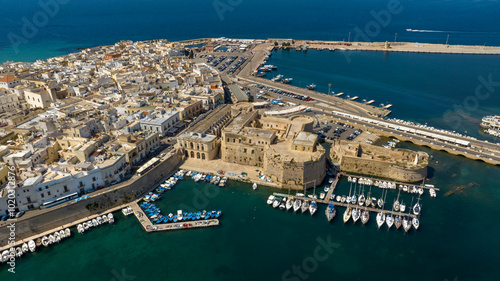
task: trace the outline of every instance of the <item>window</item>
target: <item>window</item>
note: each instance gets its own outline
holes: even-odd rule
[[[50,191],[48,191],[47,194],[49,197],[51,195]]]
[[[298,146],[295,146],[295,150],[299,149],[298,148]]]
[[[249,144],[253,143],[252,142],[251,138],[250,140],[249,138]]]
[[[244,152],[245,153],[247,153],[247,149],[245,147]]]
[[[44,198],[44,194],[42,192],[41,194],[41,198]]]
[[[305,147],[302,147],[302,151],[305,151]]]
[[[64,191],[67,192],[69,191],[66,185],[64,187]],[[94,177],[94,179],[95,179],[95,178]]]
[[[202,153],[202,160],[205,160],[205,153]]]

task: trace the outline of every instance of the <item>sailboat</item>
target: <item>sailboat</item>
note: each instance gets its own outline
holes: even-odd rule
[[[294,202],[293,207],[294,212],[297,212],[301,207],[302,200],[301,202],[301,200],[296,198]]]
[[[406,206],[403,202],[403,200],[400,204],[400,210],[401,212],[405,212]]]
[[[336,214],[336,210],[335,205],[331,204],[329,204],[326,209],[325,212],[326,217],[329,222],[334,218]]]
[[[383,212],[379,212],[377,215],[376,219],[378,228],[380,229],[380,227],[384,224],[385,220],[386,216],[385,218],[385,213]]]
[[[399,190],[397,198],[393,204],[393,210],[397,212],[399,211],[400,207],[399,198],[400,194],[400,190]]]
[[[367,223],[370,217],[369,215],[369,211],[365,209],[362,213],[361,218],[362,223],[365,224]]]
[[[394,216],[392,214],[388,214],[386,217],[386,223],[389,229],[391,228],[394,223]]]
[[[403,221],[403,227],[406,233],[407,232],[410,230],[411,226],[411,222],[409,216],[404,216]]]
[[[289,185],[288,199],[286,203],[286,209],[287,211],[291,209],[293,207],[294,201],[291,197],[290,192],[290,187]]]
[[[317,205],[315,201],[312,201],[309,207],[309,211],[311,215],[314,215],[317,210],[318,206],[317,208]]]
[[[349,220],[351,216],[352,212],[351,208],[349,206],[349,204],[346,210],[343,215],[343,219],[344,223],[347,223]]]
[[[304,202],[303,200],[301,209],[302,213],[306,212],[309,208],[309,203],[307,199],[306,192],[307,194],[307,190],[304,186]]]
[[[402,220],[401,215],[396,215],[394,219],[395,219],[394,223],[397,229],[399,229],[400,228],[402,224]]]
[[[287,211],[291,209],[293,206],[294,200],[289,197],[286,203],[286,209]]]
[[[361,215],[361,211],[357,208],[354,208],[352,212],[352,218],[354,223],[356,223],[358,219],[359,219]]]
[[[416,231],[418,229],[419,225],[419,219],[416,217],[415,216],[412,220],[412,224]]]
[[[415,215],[419,215],[421,210],[421,207],[419,203],[420,197],[419,197],[417,202],[413,207],[413,212]]]

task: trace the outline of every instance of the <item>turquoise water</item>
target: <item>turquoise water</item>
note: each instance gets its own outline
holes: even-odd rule
[[[442,189],[437,198],[431,199],[426,191],[421,201],[422,207],[421,225],[418,231],[407,234],[402,230],[377,229],[373,213],[367,226],[342,223],[343,208],[338,208],[338,214],[330,224],[324,216],[325,205],[313,216],[282,211],[266,205],[266,198],[274,191],[264,186],[253,192],[250,185],[232,181],[223,189],[187,180],[181,182],[158,203],[165,214],[189,206],[199,209],[222,209],[223,213],[220,227],[152,233],[146,233],[133,216],[127,217],[118,214],[114,225],[105,225],[81,235],[77,234],[59,245],[42,249],[17,261],[16,276],[1,270],[0,279],[7,280],[65,280],[77,278],[81,280],[111,280],[118,271],[140,280],[279,280],[286,271],[314,255],[314,249],[320,245],[316,239],[330,240],[334,244],[333,251],[326,260],[317,262],[317,268],[309,273],[308,280],[322,280],[326,278],[365,280],[455,280],[497,280],[496,263],[484,261],[497,259],[500,242],[495,238],[500,226],[488,220],[500,215],[497,205],[500,193],[495,186],[500,168],[423,148],[433,155],[431,183]],[[444,193],[460,185],[471,183],[475,185],[447,197]],[[350,185],[345,179],[340,182],[336,194],[348,194]],[[410,206],[411,196],[401,195],[402,200]],[[390,191],[386,202],[391,202],[397,193]],[[372,188],[372,195],[381,196],[381,190]],[[413,145],[405,143],[401,146],[416,149]]]
[[[500,67],[500,56],[405,53],[388,53],[378,52],[309,50],[305,53],[291,50],[289,51],[274,51],[268,63],[278,66],[278,70],[265,77],[269,80],[279,73],[287,77],[294,77],[293,85],[304,88],[311,83],[315,83],[319,92],[328,93],[328,84],[332,83],[331,90],[337,93],[344,92],[344,99],[347,95],[359,97],[357,101],[375,99],[374,105],[392,103],[390,118],[398,118],[460,132],[483,139],[495,140],[481,132],[478,126],[483,116],[499,114],[500,108]],[[492,83],[491,91],[480,81],[491,79]],[[477,95],[477,87],[482,87]]]

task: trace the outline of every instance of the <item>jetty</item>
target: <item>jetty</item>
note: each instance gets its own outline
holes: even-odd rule
[[[135,216],[139,222],[146,232],[151,232],[173,230],[186,229],[216,226],[221,225],[218,219],[203,220],[195,221],[180,221],[171,223],[157,224],[153,224],[137,203],[138,202],[134,202],[129,205],[132,209]]]
[[[433,189],[436,191],[440,191],[440,189],[439,188],[423,185],[415,185],[417,184],[399,182],[391,180],[385,180],[373,178],[368,178],[374,182],[377,181],[392,183],[396,184],[396,189],[393,190],[402,190],[402,188],[400,188],[400,185],[404,186],[405,185],[409,187],[411,186],[420,187],[421,187],[428,190]],[[362,176],[358,175],[344,173],[343,175],[347,177],[353,177],[358,179],[361,178],[366,178],[366,176]],[[381,189],[391,189],[389,188],[381,188],[372,184],[372,186],[377,187]]]

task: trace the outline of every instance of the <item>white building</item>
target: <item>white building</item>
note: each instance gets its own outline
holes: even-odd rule
[[[173,131],[174,125],[179,122],[180,119],[178,111],[167,111],[162,114],[157,116],[149,117],[141,119],[140,122],[141,130],[147,132],[158,132],[160,136],[165,137],[168,133]]]

